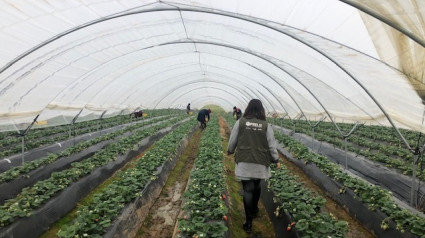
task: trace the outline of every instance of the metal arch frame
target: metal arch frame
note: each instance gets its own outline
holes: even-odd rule
[[[165,70],[162,71],[151,75],[151,77],[154,77],[161,74],[162,73],[167,72],[167,73],[177,69],[181,69],[183,67],[187,67],[199,64],[197,63],[189,64],[184,64],[186,65],[178,68],[174,68]],[[132,92],[134,93],[129,94],[128,90],[126,93],[126,94],[130,95],[128,96],[120,102],[124,102],[135,93],[138,91]],[[146,80],[142,80],[138,82],[132,87],[131,91],[137,90],[135,86],[139,84],[144,82]]]
[[[307,118],[305,114],[293,96],[286,88],[282,83],[273,76],[261,69],[257,67],[253,66],[252,67],[260,71],[275,82],[280,85],[291,98],[297,106],[298,108],[301,112],[304,118],[308,119]],[[332,87],[327,84],[324,82],[318,79],[316,80],[326,85],[329,89],[333,91],[348,101],[356,107],[368,115],[373,119],[373,117],[359,106],[353,102],[348,98],[343,95]],[[306,72],[294,67],[294,68],[303,72],[316,79],[315,77],[311,75]],[[298,81],[295,77],[290,74],[285,70],[285,72],[296,80]],[[313,107],[315,106],[313,105],[312,105]]]
[[[228,83],[221,82],[217,80],[211,79],[210,79],[206,82],[212,82],[220,84],[222,84],[226,85],[230,87],[235,87],[240,88],[240,87],[233,85],[232,85]],[[190,80],[192,81],[185,82],[186,84],[181,86],[182,87],[187,85],[188,82],[189,83],[198,83],[203,81],[194,80]],[[257,97],[259,96],[255,93],[255,92],[248,88],[247,88],[249,92],[250,92]],[[242,89],[241,89],[244,93],[251,97],[251,95],[246,91]],[[163,79],[161,83],[165,83],[168,78],[167,79]],[[228,76],[224,76],[227,78],[228,78]],[[176,87],[174,88],[178,88],[180,87]],[[189,73],[192,74],[193,72]],[[148,90],[150,89],[145,89]],[[186,73],[185,75],[187,75]],[[222,77],[224,77],[223,75]],[[136,91],[135,93],[137,93]],[[205,83],[205,80],[204,81]]]
[[[172,104],[176,102],[176,101],[182,97],[184,96],[182,95],[179,96],[175,99],[172,101]]]
[[[260,85],[273,95],[273,96],[279,103],[282,108],[287,114],[290,119],[289,113],[285,108],[278,98],[270,89],[263,85],[264,84],[259,83]],[[270,78],[274,81],[276,82],[276,80],[268,75],[265,71],[260,70],[256,67],[246,62],[232,58],[230,58],[236,61],[238,61],[251,67],[255,69]],[[263,95],[262,95],[269,103],[272,107],[273,107],[271,102]],[[287,91],[281,84],[277,82],[285,91],[286,93]],[[223,57],[225,56],[211,54],[219,57]],[[205,54],[210,54],[212,53],[202,53]],[[213,67],[215,66],[211,66],[209,67]],[[233,72],[235,73],[237,73],[238,72]],[[262,93],[260,92],[259,92],[260,94]],[[155,108],[157,106],[156,104]],[[225,57],[228,58],[230,57]],[[294,98],[293,100],[295,101]],[[300,107],[299,109],[301,110]],[[276,111],[275,108],[274,110]],[[221,67],[220,69],[222,69]],[[230,71],[232,72],[234,71]],[[172,91],[171,89],[170,91]],[[258,95],[257,96],[258,98]],[[161,100],[162,102],[162,99]]]
[[[96,71],[102,67],[106,64],[118,58],[122,57],[124,56],[122,55],[119,56],[114,58],[106,62],[99,65],[94,68],[96,70],[91,70],[91,71],[84,74],[83,77],[84,78],[93,73],[93,71]],[[138,50],[136,51],[139,51],[151,48],[153,47],[151,46],[147,47],[145,47]],[[92,85],[98,81],[101,79],[99,79],[94,81],[90,84]],[[135,52],[129,52],[123,55],[129,55]],[[129,71],[122,72],[121,75],[126,73],[130,71],[128,70]],[[92,97],[92,98],[96,97],[96,96],[99,92]],[[75,87],[72,85],[67,87],[67,88],[71,87]],[[275,95],[275,99],[278,101],[279,101],[276,96]],[[74,101],[75,100],[78,98],[74,97]],[[180,54],[176,54],[172,56],[175,56]],[[95,51],[97,52],[101,51],[100,49],[99,51]],[[247,64],[248,63],[244,62],[243,63]],[[263,95],[263,97],[267,99],[267,97],[264,97]],[[282,107],[283,107],[281,103],[280,103]],[[285,108],[283,108],[286,112]],[[269,91],[271,90],[266,89]],[[81,91],[84,92],[85,90]],[[77,96],[80,95],[79,93]],[[236,60],[233,58],[232,58],[232,59]],[[207,53],[210,54],[212,53]],[[214,55],[216,54],[211,54]],[[132,42],[131,40],[130,42]],[[120,45],[119,43],[118,45]],[[221,55],[220,57],[222,57]],[[239,61],[241,62],[243,61]],[[250,65],[249,63],[248,65]],[[235,71],[234,73],[236,73]]]
[[[213,82],[221,84],[224,84],[230,87],[238,87],[227,83],[225,83],[221,82],[217,80],[211,80],[211,79],[207,82]],[[244,90],[242,90],[245,94],[251,97],[251,95]],[[189,83],[197,83],[201,81],[195,81],[191,80],[193,81],[189,81]],[[196,71],[188,73],[187,73],[183,75],[179,75],[181,76],[188,75],[188,74],[192,74]],[[161,83],[165,83],[168,78],[161,80]],[[152,88],[154,86],[152,86],[146,89],[144,90],[148,90]],[[251,91],[255,96],[255,92],[249,89],[247,90]],[[229,78],[229,76],[221,76],[224,77]],[[236,74],[238,73],[236,72],[230,71],[232,72]],[[134,93],[138,93],[136,92],[135,92],[131,94],[133,95]],[[216,74],[220,76],[222,75],[218,74]],[[212,73],[215,74],[217,73]],[[246,77],[245,75],[244,77]]]
[[[158,45],[171,44],[178,44],[176,43],[189,44],[195,43],[198,44],[205,44],[210,45],[219,46],[232,49],[246,53],[253,56],[261,59],[271,64],[280,70],[284,72],[290,76],[294,79],[303,87],[307,90],[310,94],[319,104],[323,109],[333,123],[334,124],[341,135],[344,136],[343,132],[342,132],[332,118],[332,117],[326,108],[323,104],[312,91],[293,75],[277,64],[261,55],[243,48],[238,47],[230,45],[220,43],[203,41],[187,40],[180,40],[182,41],[174,42],[169,42]]]
[[[158,45],[159,46],[165,45],[176,44],[181,43],[178,41],[176,42],[170,42]],[[256,97],[260,97],[259,96],[255,94],[255,92],[251,90],[256,96]],[[264,100],[268,100],[266,96],[265,98],[264,94],[263,97],[266,99]],[[230,71],[233,73],[238,74],[237,72]],[[246,64],[246,62],[238,61],[243,63]],[[273,107],[271,103],[269,103],[271,107]],[[138,93],[137,91],[131,94]],[[278,101],[279,101],[278,98],[274,98]],[[247,76],[243,76],[246,78],[247,78]],[[258,83],[259,82],[253,81],[254,82]],[[216,81],[219,83],[222,83],[220,82]],[[231,58],[234,60],[236,59]],[[153,47],[148,47],[151,48]],[[224,56],[219,56],[222,57]],[[157,75],[156,73],[155,75]],[[152,88],[151,86],[150,88]],[[127,98],[129,98],[128,96]]]
[[[403,141],[408,149],[411,150],[411,147],[395,125],[391,118],[377,100],[367,89],[362,83],[358,80],[346,69],[335,60],[324,52],[305,41],[278,28],[268,25],[260,20],[255,18],[246,16],[233,14],[223,11],[215,11],[196,8],[191,8],[175,7],[171,8],[167,7],[159,7],[154,9],[139,10],[110,16],[101,18],[76,27],[55,36],[23,53],[7,64],[0,69],[0,74],[21,59],[40,48],[64,36],[73,32],[92,25],[105,21],[130,15],[140,14],[149,12],[172,11],[179,11],[180,13],[183,11],[205,13],[218,15],[237,19],[259,25],[283,34],[299,42],[312,49],[332,62],[351,78],[362,88],[375,103],[383,113],[392,126]]]
[[[206,100],[206,98],[216,98],[222,100],[230,105],[231,108],[233,105],[234,104],[227,99],[222,97],[216,96],[200,96],[196,98],[195,97],[192,101],[191,105],[203,100]]]
[[[268,103],[273,107],[273,110],[275,110],[271,102]],[[145,47],[147,48],[142,48],[141,50],[149,48],[152,48],[150,47]],[[262,96],[267,99],[267,96],[266,98],[263,94]],[[276,97],[274,98],[278,101],[279,101]],[[130,54],[132,53],[128,53],[125,55]],[[119,57],[123,57],[121,56],[123,55],[119,56]],[[94,96],[95,97],[97,94]],[[284,108],[283,109],[286,111]],[[116,58],[118,58],[117,56]],[[244,63],[246,63],[245,61]],[[99,65],[98,67],[100,67]]]
[[[223,97],[211,95],[207,95],[209,96],[200,96],[203,97],[216,98],[223,99]],[[183,95],[179,95],[177,99],[176,97],[176,100],[181,99],[179,98],[183,97]],[[201,89],[202,88],[198,88],[195,90],[190,91],[193,92],[194,92]],[[238,103],[241,103],[239,99],[236,96],[236,101],[238,101]],[[227,102],[228,102],[233,105],[234,105],[234,101],[232,104],[228,99]],[[192,100],[191,103],[193,102]],[[205,88],[207,88],[206,86]]]
[[[249,66],[251,66],[251,65],[245,62],[231,58],[232,59],[236,61],[240,62]],[[263,95],[262,95],[269,103],[272,108],[274,108],[271,102]],[[136,93],[138,92],[136,91],[126,98],[127,99],[132,96],[135,92]],[[268,91],[270,90],[265,87],[266,86],[259,84],[262,86]],[[240,74],[238,72],[230,71],[231,72],[236,74]],[[273,95],[278,102],[280,100],[274,95]],[[224,57],[223,56],[212,54],[213,55],[220,57]],[[251,90],[256,96],[257,97],[259,98],[259,96],[255,94],[255,92]],[[209,54],[211,53],[203,53],[205,54]],[[246,78],[247,78],[247,76],[243,76]],[[216,81],[218,82],[216,83],[222,83],[220,82]],[[226,70],[228,69],[224,69],[222,70]],[[283,109],[286,111],[284,107]],[[214,66],[209,66],[212,67]],[[221,69],[223,68],[218,68]],[[159,74],[154,74],[157,75]],[[255,80],[254,82],[256,82]],[[152,88],[151,86],[150,88]]]
[[[277,95],[275,95],[275,93],[271,90],[269,88],[265,87],[268,92],[272,95],[273,95],[273,96],[277,101],[285,112],[285,113],[292,122],[292,118],[289,115],[289,113],[283,105],[281,101],[282,100],[279,100]],[[265,86],[261,84],[263,87]]]
[[[241,89],[240,87],[224,82],[219,81],[214,79],[209,79],[206,81],[200,81],[196,79],[192,79],[191,81],[185,82],[185,85],[181,85],[180,87],[183,87],[188,86],[186,85],[191,84],[203,82],[211,82],[219,84],[222,84],[230,87],[237,88],[242,91],[245,95],[245,96],[252,97],[245,89]],[[248,91],[255,95],[255,92],[249,89],[248,90]],[[166,79],[164,79],[162,83],[165,83],[166,80],[168,80],[168,78]],[[178,89],[179,87],[175,87],[172,89]],[[132,94],[133,95],[136,93],[140,93],[138,92],[137,91]],[[190,74],[193,74],[195,72],[190,72]],[[185,75],[187,75],[186,73]],[[172,91],[171,89],[170,91]]]
[[[262,95],[264,99],[268,101],[270,105],[273,109],[275,112],[276,110],[273,106],[271,102],[263,95]],[[231,59],[238,61],[251,67],[252,67],[252,65],[248,63],[232,58]],[[155,46],[151,46],[147,47],[140,49],[141,50],[153,48]],[[109,62],[123,56],[123,55],[116,57],[109,61],[107,62]],[[288,111],[284,108],[282,104],[280,103],[281,107],[282,105],[283,110],[285,110],[288,114],[289,115]],[[262,86],[268,91],[271,91],[263,85],[259,84]],[[273,95],[278,102],[280,102],[278,98],[274,95]],[[157,46],[164,45],[168,45],[168,43],[164,43]],[[212,54],[213,55],[221,57],[223,57],[223,56]],[[131,52],[131,53],[124,54],[127,55],[135,52]],[[101,92],[99,91],[94,97],[99,93]],[[238,72],[235,72],[231,71],[231,72],[236,73]],[[206,54],[210,54],[212,53],[208,53]],[[128,99],[130,96],[126,98]],[[137,93],[137,90],[136,92],[133,93]],[[255,96],[259,97],[258,95]],[[279,85],[282,87],[280,84]],[[128,72],[127,70],[126,72]],[[155,75],[157,75],[156,73]],[[102,88],[101,90],[103,90]]]
[[[171,104],[173,104],[179,99],[184,96],[182,95],[184,94],[179,94],[181,95],[178,95],[175,99],[171,101]],[[214,87],[212,88],[215,88],[220,90],[220,88]],[[195,89],[191,90],[189,92],[195,91]],[[246,98],[244,98],[245,100],[243,101],[246,101]],[[204,88],[208,88],[206,87],[201,87]],[[221,89],[221,90],[225,91],[222,89]],[[212,87],[207,87],[210,88]],[[198,88],[200,88],[199,86]]]
[[[242,101],[240,101],[241,99],[229,93],[225,90],[217,87],[211,87],[201,86],[192,89],[187,92],[188,93],[190,93],[203,89],[213,88],[220,91],[223,91],[233,96],[236,100],[237,101],[239,101],[240,105],[244,100],[246,103],[246,99],[244,97]],[[161,98],[160,102],[157,103],[153,108],[155,109],[162,101],[162,100],[171,95],[172,94],[169,94]],[[183,94],[178,95],[176,99],[175,99],[169,104],[172,104],[178,99],[184,96],[184,92]],[[188,85],[181,85],[183,86],[180,86],[176,89],[178,89],[182,88]],[[175,89],[174,91],[171,92],[175,92]],[[202,83],[201,81],[200,83]]]
[[[133,53],[147,49],[154,48],[154,46],[150,46],[139,49],[139,50],[126,53],[126,54],[115,57],[113,59],[109,60],[108,61],[103,63],[95,68],[94,67],[95,71],[99,70],[105,65],[115,60],[127,55],[133,54]],[[84,74],[84,78],[93,73],[93,70],[90,71]],[[94,83],[98,83],[96,82],[103,79],[101,78],[100,78],[91,83],[92,86]],[[99,91],[90,99],[92,99],[97,96],[100,91]],[[129,72],[127,71],[123,72],[125,73]],[[103,88],[99,90],[103,90],[105,88]],[[76,97],[74,97],[74,100],[76,100]],[[174,56],[178,55],[177,53],[176,55],[172,55]],[[85,90],[81,91],[84,92]],[[79,96],[80,94],[76,95]]]
[[[413,33],[402,28],[388,19],[380,15],[375,12],[368,9],[360,4],[358,4],[349,0],[339,0],[339,1],[344,3],[365,13],[375,18],[400,32],[418,44],[425,48],[425,41],[414,34]]]
[[[273,105],[268,99],[268,98],[264,96],[261,92],[257,90],[257,91],[264,99],[265,100],[270,104],[270,108],[271,106],[275,112],[276,111]],[[174,90],[179,88],[182,87],[187,86],[185,85],[180,85],[182,86],[178,86],[171,89],[163,94],[167,95]],[[256,94],[255,91],[250,90],[256,97],[260,98],[259,95]],[[257,83],[263,87],[268,91],[269,91],[269,89],[263,85],[257,82]],[[278,103],[279,101],[279,99],[273,95]],[[246,62],[238,61],[248,65],[249,66]],[[166,81],[168,79],[166,79],[162,81]],[[199,81],[197,81],[193,83],[197,83]],[[222,83],[217,81],[216,81],[218,83]],[[267,107],[266,105],[265,103],[265,107]],[[156,104],[155,107],[157,106]],[[286,111],[285,108],[284,110]],[[223,57],[222,55],[221,57]],[[234,58],[233,60],[235,60]],[[227,75],[226,77],[228,77]],[[245,75],[244,77],[246,77]],[[150,88],[152,88],[151,86]],[[147,88],[146,90],[148,90]]]
[[[312,91],[293,75],[277,64],[261,55],[258,54],[239,47],[223,44],[219,43],[202,41],[188,40],[184,40],[180,41],[174,42],[169,42],[157,45],[160,46],[171,44],[180,44],[178,43],[186,44],[190,44],[194,43],[199,44],[205,44],[210,45],[219,46],[232,49],[246,53],[252,55],[265,61],[273,65],[282,71],[289,75],[308,91],[319,104],[323,109],[335,126],[342,136],[344,136],[344,134],[333,120],[331,115],[323,104]],[[272,104],[270,103],[273,109],[274,109]]]
[[[290,91],[286,89],[286,87],[281,84],[281,83],[268,73],[259,68],[252,65],[252,67],[256,69],[264,74],[278,84],[279,84],[290,97],[294,102],[304,117],[306,117],[305,114],[299,105],[297,101],[289,92]],[[288,112],[287,111],[288,116],[291,120],[292,121],[291,117],[290,117]]]
[[[316,100],[330,118],[330,119],[334,124],[337,128],[339,132],[343,135],[339,128],[333,120],[332,117],[326,108],[323,104],[312,91],[293,75],[280,66],[268,59],[263,56],[251,51],[238,47],[219,43],[215,43],[200,41],[191,41],[197,44],[211,44],[217,46],[219,46],[232,49],[246,53],[252,55],[265,61],[271,64],[280,70],[284,72],[290,76],[294,79],[309,92],[312,97]],[[190,44],[190,41],[186,42]]]
[[[232,85],[228,83],[224,83],[214,79],[209,79],[206,81],[204,79],[204,82],[213,82],[215,83],[222,84],[233,87],[236,87],[246,94],[251,97],[251,95],[244,90],[237,86]],[[203,81],[193,80],[184,83],[187,83],[184,85],[177,86],[170,90],[171,91],[178,88],[187,86],[189,84],[198,83]],[[260,98],[260,96],[254,91],[248,88],[247,88],[249,92],[251,92],[255,97]],[[267,104],[265,104],[264,105],[267,109]],[[166,79],[162,80],[164,81],[168,80]],[[266,97],[267,102],[269,102],[267,98]],[[256,92],[260,93],[259,91]],[[228,78],[228,76],[225,77]],[[262,95],[263,97],[265,96],[263,95]],[[276,100],[278,100],[277,97]],[[273,106],[271,105],[270,105],[271,107]]]
[[[227,93],[229,92],[219,87],[214,87],[208,86],[210,87],[202,86],[197,86],[199,87],[191,88],[191,90],[181,93],[174,99],[170,102],[170,104],[174,104],[176,100],[177,100],[182,97],[185,93],[189,93],[193,91],[200,90],[198,89],[212,88],[216,89],[220,91],[223,91]],[[153,107],[155,108],[166,98],[170,96],[178,90],[185,87],[190,84],[201,83],[206,82],[204,81],[198,81],[200,82],[195,82],[179,86],[180,87],[176,87],[172,90],[170,90],[171,92],[166,94],[166,96],[165,96],[159,100],[159,102]],[[241,94],[243,95],[243,100],[246,104],[248,101],[245,95]],[[232,87],[226,84],[221,84],[228,86],[229,88],[233,88]],[[234,96],[237,98],[239,97]],[[231,92],[230,95],[232,95]]]
[[[116,60],[118,58],[122,57],[124,56],[122,55],[119,56],[112,59],[107,62],[100,65],[95,68],[96,70],[96,71],[103,66],[111,61]],[[153,48],[153,46],[147,46],[149,47],[145,47],[137,51],[139,51],[147,49]],[[104,88],[100,89],[92,98],[96,97],[100,92],[100,91],[104,89]],[[91,74],[93,71],[93,70],[91,71],[86,73],[84,77],[87,77],[87,74]],[[99,79],[94,81],[90,84],[93,84],[102,79]],[[123,55],[129,55],[135,52],[130,52]],[[236,74],[238,73],[236,72],[230,71],[232,72]],[[175,56],[179,54],[176,54],[172,56]],[[127,71],[123,73],[127,73],[129,71]],[[73,98],[76,100],[76,97]],[[137,93],[137,90],[136,92],[133,93]],[[79,95],[78,93],[77,97]],[[157,75],[159,74],[154,74]],[[83,91],[85,91],[84,89]]]

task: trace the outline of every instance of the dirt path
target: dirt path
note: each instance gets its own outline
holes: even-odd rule
[[[198,129],[191,138],[188,145],[170,175],[159,197],[151,208],[148,216],[140,228],[137,234],[136,238],[165,238],[172,237],[177,217],[179,215],[182,203],[181,198],[186,186],[193,164],[198,152],[200,138],[201,136],[201,130]]]
[[[243,205],[242,191],[242,187],[240,182],[236,180],[234,173],[235,165],[233,156],[225,156],[225,162],[224,160],[226,177],[227,189],[230,199],[228,200],[230,208],[229,221],[229,238],[275,238],[273,226],[261,201],[261,199],[259,205],[259,216],[253,220],[253,230],[249,235],[242,229],[242,225],[245,221],[245,217]],[[220,132],[223,139],[223,149],[226,153],[230,132],[229,129],[224,120],[220,116],[219,120],[220,126]]]

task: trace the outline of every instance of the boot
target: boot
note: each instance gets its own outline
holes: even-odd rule
[[[243,224],[243,228],[247,233],[248,231],[248,233],[252,231],[252,221],[245,221],[247,222]]]

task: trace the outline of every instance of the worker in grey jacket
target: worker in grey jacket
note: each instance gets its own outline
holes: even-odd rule
[[[262,179],[267,179],[271,177],[270,168],[270,163],[278,163],[278,153],[276,147],[276,143],[272,127],[267,123],[264,108],[260,100],[256,99],[252,99],[249,103],[242,118],[236,121],[231,133],[228,146],[228,155],[235,153],[235,160],[236,164],[235,173],[237,178],[241,180],[243,188],[243,197],[246,221],[243,225],[244,230],[248,232],[252,231],[252,221],[258,212],[258,202],[260,197],[261,191],[260,183]]]

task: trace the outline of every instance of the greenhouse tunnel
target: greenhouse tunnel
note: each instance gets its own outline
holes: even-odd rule
[[[230,113],[235,105],[244,110],[252,98],[260,99],[276,129],[308,145],[312,151],[329,156],[342,157],[344,153],[326,153],[322,142],[314,141],[316,125],[330,123],[345,143],[362,126],[382,126],[390,128],[400,147],[408,150],[413,159],[409,168],[413,174],[381,185],[374,176],[390,177],[392,172],[371,171],[363,173],[348,169],[347,161],[362,161],[345,150],[345,158],[333,161],[361,177],[370,172],[371,181],[391,190],[397,198],[411,204],[417,186],[417,196],[425,196],[424,184],[415,185],[418,162],[425,150],[423,139],[425,114],[425,0],[413,0],[370,1],[364,0],[276,0],[259,1],[249,0],[202,0],[198,1],[176,0],[165,1],[157,0],[96,0],[90,1],[70,0],[24,1],[0,0],[0,133],[16,132],[25,144],[25,135],[35,129],[68,125],[72,126],[77,123],[131,114],[139,110],[185,109],[188,102],[195,111],[213,104]],[[21,161],[21,154],[0,159],[0,171],[3,172]],[[294,135],[299,124],[306,123],[313,135]],[[413,131],[418,138],[414,145],[406,136],[407,131]],[[59,149],[26,156],[27,160],[50,153]],[[289,124],[283,128],[282,123],[287,120]],[[87,140],[82,137],[76,141]],[[397,183],[405,184],[399,188]]]

